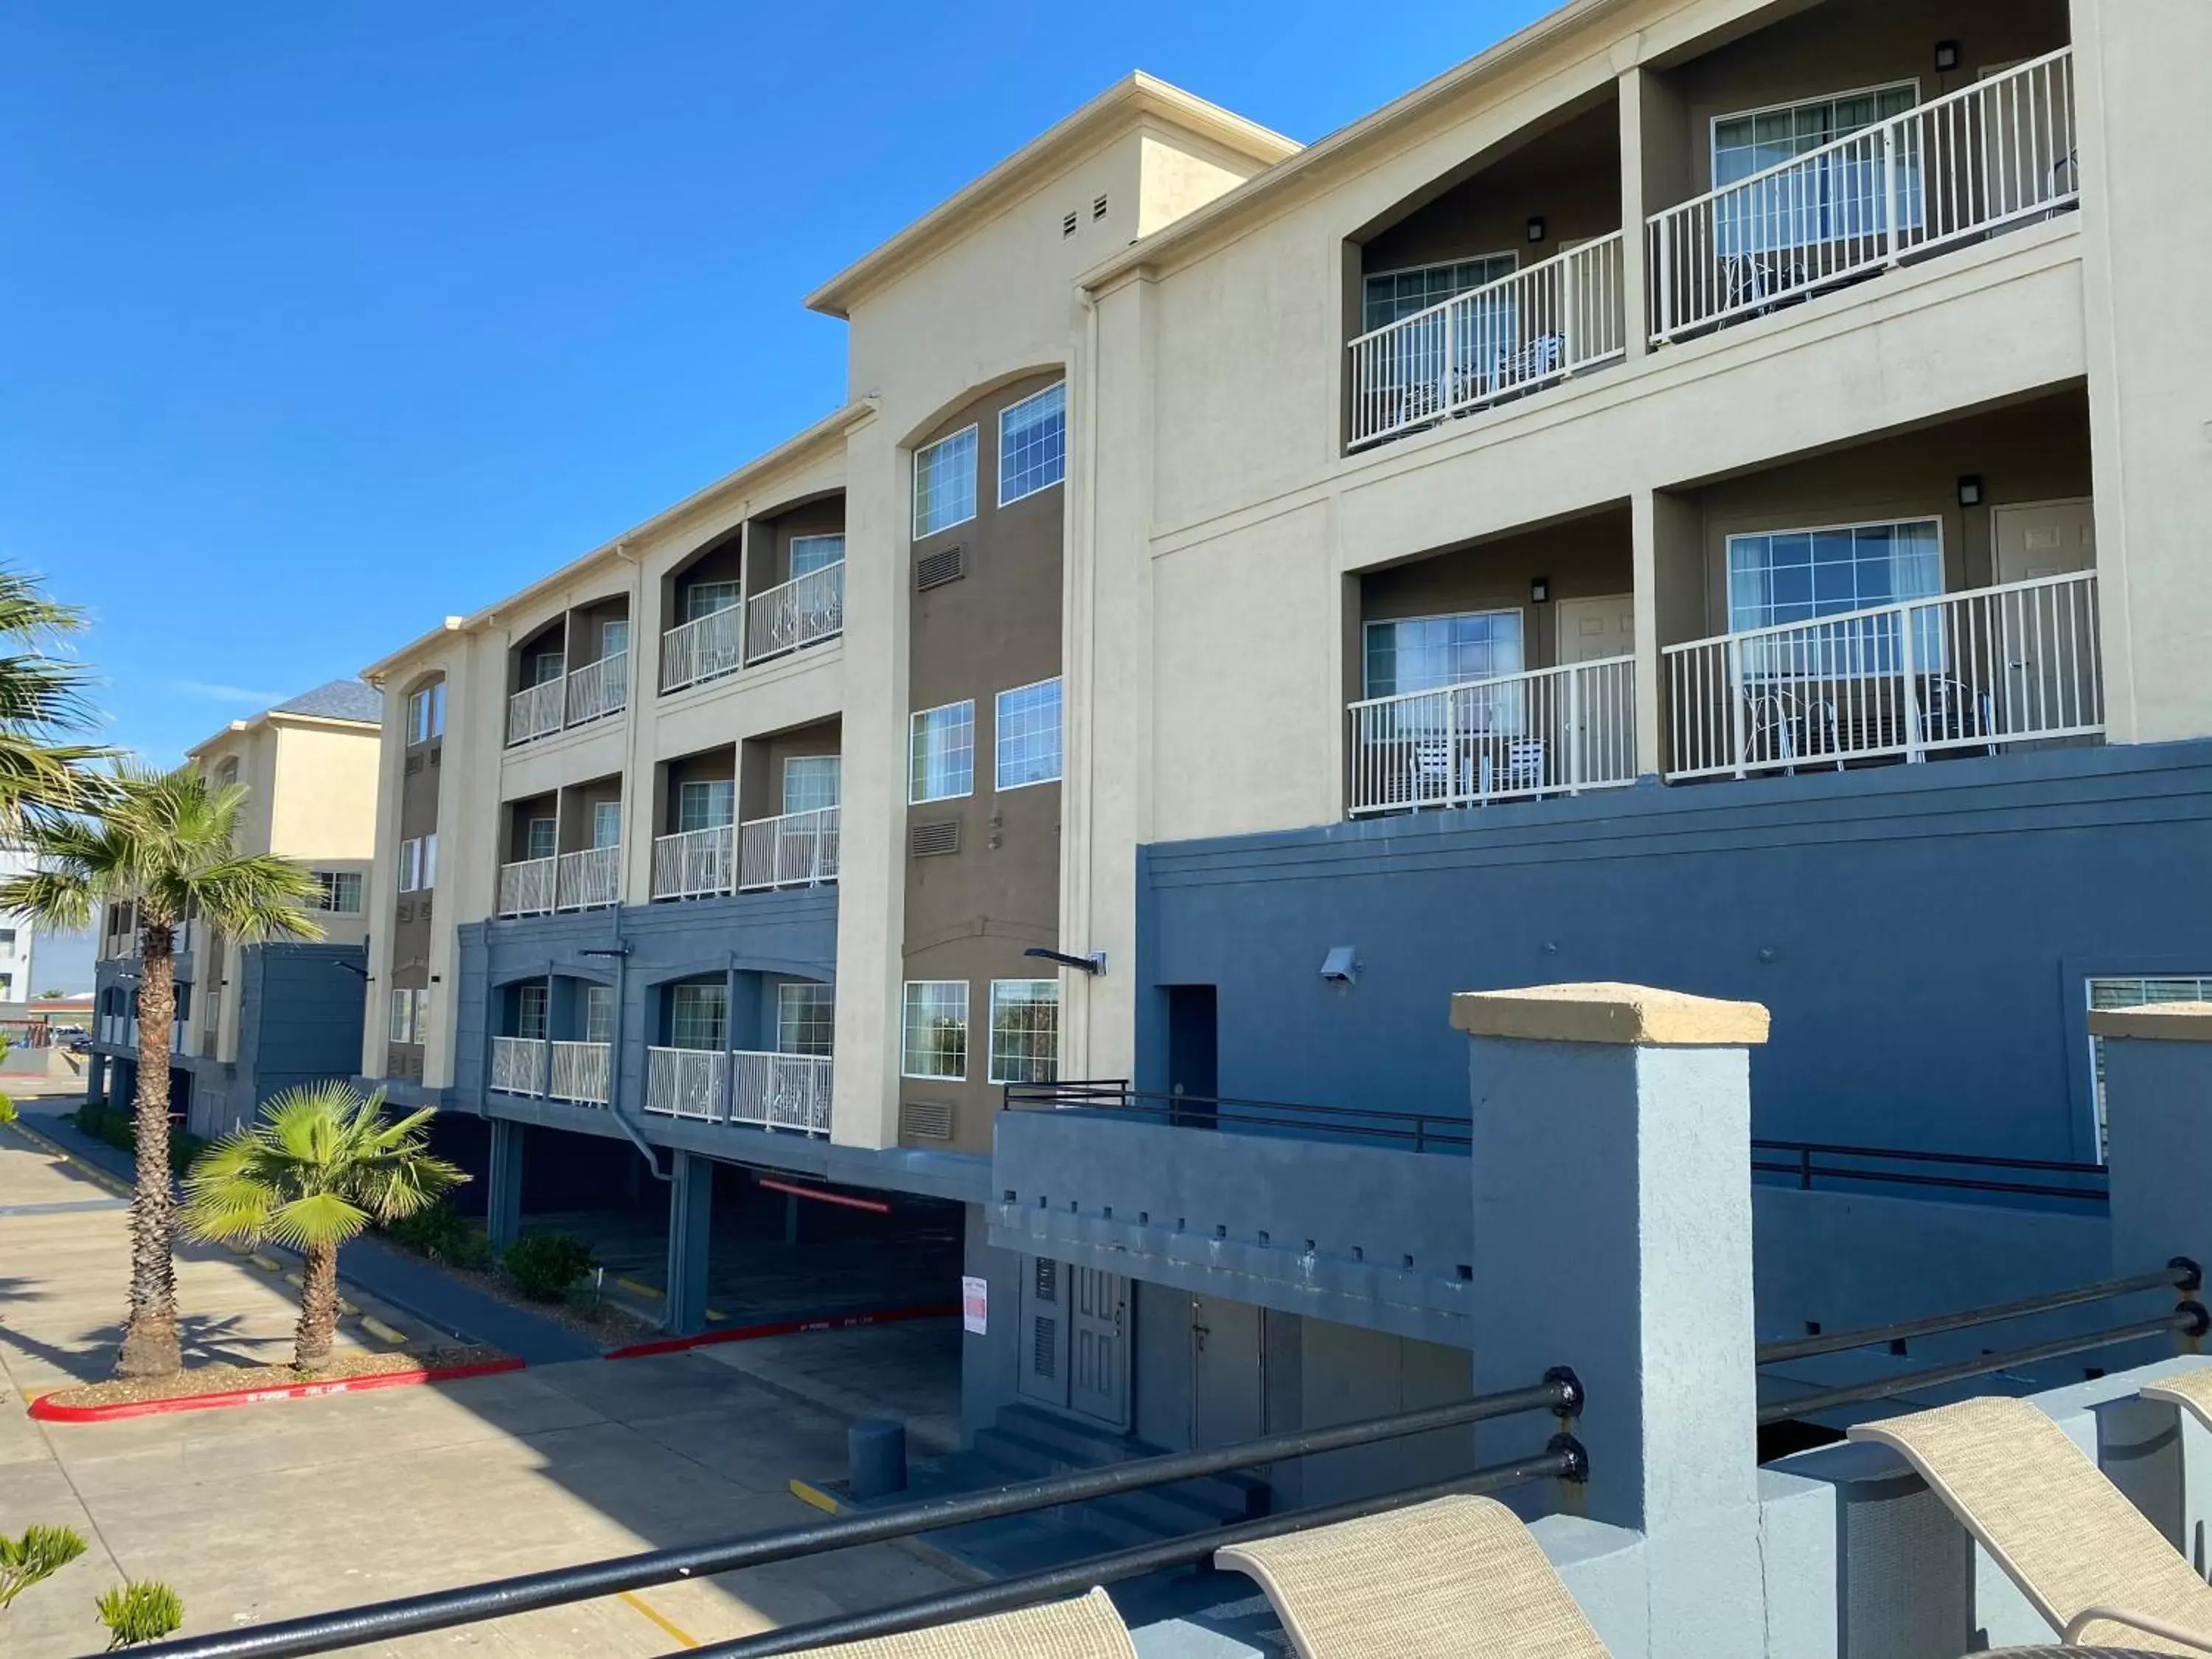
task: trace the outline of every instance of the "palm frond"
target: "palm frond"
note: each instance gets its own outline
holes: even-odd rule
[[[92,884],[79,872],[64,868],[35,870],[0,881],[0,911],[35,921],[46,930],[65,933],[81,932],[89,926],[100,898]]]

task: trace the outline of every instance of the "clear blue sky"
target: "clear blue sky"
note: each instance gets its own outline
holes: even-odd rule
[[[1337,4],[946,5],[537,1],[11,0],[0,13],[0,558],[38,571],[96,619],[81,649],[101,671],[113,740],[165,762],[235,717],[365,665],[452,614],[475,609],[696,489],[840,403],[843,325],[802,310],[801,295],[1134,66],[1303,140],[1315,139],[1476,52],[1547,8],[1547,0],[1475,0],[1376,16]]]

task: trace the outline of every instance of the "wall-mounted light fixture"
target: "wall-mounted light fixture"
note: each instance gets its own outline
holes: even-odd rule
[[[1957,501],[1962,508],[1976,507],[1982,504],[1984,494],[1984,479],[1978,475],[1965,475],[1957,480]]]
[[[1356,981],[1360,965],[1356,959],[1355,946],[1332,946],[1328,951],[1319,972],[1324,981],[1334,984],[1349,985]]]
[[[1945,40],[1936,43],[1934,52],[1935,67],[1939,73],[1948,73],[1958,70],[1962,60],[1962,50],[1960,43],[1955,40]]]
[[[1531,580],[1529,592],[1530,603],[1539,605],[1547,603],[1550,598],[1548,577],[1540,576]]]
[[[1540,243],[1546,240],[1547,230],[1547,221],[1542,216],[1533,216],[1527,221],[1527,240],[1532,244]]]
[[[1030,947],[1024,951],[1024,957],[1044,959],[1071,969],[1094,975],[1103,975],[1106,971],[1107,955],[1103,951],[1094,951],[1086,956],[1078,956],[1044,947]]]

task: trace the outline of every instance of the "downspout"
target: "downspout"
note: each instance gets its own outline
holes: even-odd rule
[[[615,1000],[610,1039],[609,1114],[643,1158],[654,1178],[665,1184],[672,1180],[672,1174],[662,1170],[656,1148],[621,1107],[621,1060],[624,1052],[623,1039],[624,1012],[627,997],[627,961],[629,950],[623,935],[623,906],[618,902],[612,909],[613,939],[611,945],[580,953],[612,957],[616,963]]]

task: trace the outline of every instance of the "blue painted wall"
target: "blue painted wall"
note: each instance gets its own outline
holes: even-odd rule
[[[1775,1015],[1771,1042],[1753,1055],[1754,1132],[1763,1136],[2064,1158],[2094,1156],[2083,982],[2092,974],[2212,973],[2212,744],[2082,748],[1691,787],[1636,788],[1572,799],[1443,812],[1140,849],[1138,1054],[1143,1080],[1165,1085],[1164,985],[1208,982],[1219,987],[1219,1083],[1224,1094],[1464,1114],[1464,1042],[1447,1024],[1452,992],[1577,980],[1626,980],[1765,1003]],[[1317,969],[1337,945],[1355,946],[1361,973],[1348,988],[1323,983]]]

